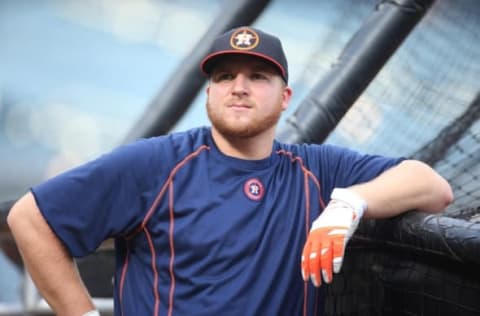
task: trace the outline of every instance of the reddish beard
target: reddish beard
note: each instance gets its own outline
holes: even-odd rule
[[[209,100],[206,102],[207,112],[209,119],[216,130],[225,137],[234,138],[250,138],[261,134],[275,126],[278,122],[280,118],[282,110],[274,111],[260,117],[253,118],[250,122],[243,124],[233,124],[223,117],[220,111],[215,111],[210,104]]]

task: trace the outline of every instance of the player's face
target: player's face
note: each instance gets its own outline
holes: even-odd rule
[[[210,83],[207,89],[207,110],[209,118],[214,128],[220,133],[225,136],[240,137],[244,138],[253,137],[274,129],[280,117],[282,111],[286,109],[291,96],[291,90],[283,81],[275,68],[271,65],[256,57],[240,55],[223,57],[216,65],[211,75]]]

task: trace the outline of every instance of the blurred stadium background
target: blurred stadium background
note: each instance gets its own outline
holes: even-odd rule
[[[342,145],[364,152],[417,158],[427,162],[451,182],[456,198],[442,216],[427,216],[416,212],[386,221],[365,221],[350,245],[343,274],[328,288],[327,315],[480,315],[480,156],[480,0],[396,1],[360,0],[317,1],[303,0],[240,1],[210,0],[62,1],[2,0],[0,6],[0,218],[3,222],[11,203],[32,185],[137,137],[209,124],[204,111],[204,83],[195,72],[194,82],[183,81],[189,73],[185,68],[196,63],[195,55],[229,20],[229,13],[246,11],[244,17],[253,25],[281,36],[289,61],[290,81],[294,94],[290,107],[281,120],[280,130],[287,134],[298,133],[297,139]],[[422,12],[419,21],[385,64],[367,58],[360,61],[378,69],[372,81],[364,80],[365,87],[352,102],[331,131],[317,132],[307,116],[319,112],[311,108],[312,95],[322,95],[325,80],[346,61],[356,62],[352,42],[366,28],[371,39],[383,30],[374,26],[373,14],[388,6],[399,7],[407,14]],[[0,315],[33,315],[49,311],[22,269],[12,241],[4,225],[0,223]],[[112,259],[111,249],[107,244],[98,254],[78,261],[84,280],[107,315],[110,307]],[[160,100],[165,96],[167,101],[184,102],[185,111],[172,114]],[[179,85],[185,88],[178,98],[168,98]],[[353,80],[351,90],[342,91],[347,96],[358,88]]]

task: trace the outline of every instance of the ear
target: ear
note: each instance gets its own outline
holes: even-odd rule
[[[291,88],[289,86],[285,86],[282,93],[282,110],[286,110],[287,109],[293,92]]]

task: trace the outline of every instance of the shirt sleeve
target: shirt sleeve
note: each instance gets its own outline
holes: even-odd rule
[[[323,188],[325,196],[328,202],[332,189],[338,187],[343,188],[362,183],[368,182],[390,168],[398,164],[406,158],[400,157],[390,157],[379,155],[362,154],[358,152],[345,148],[332,145],[322,145],[320,149],[322,153],[319,153],[320,161],[320,170],[323,170],[321,177],[323,183],[328,183],[329,185]]]
[[[155,189],[166,176],[165,171],[154,159],[156,149],[151,140],[142,140],[121,147],[92,161],[54,177],[39,185],[35,186],[31,189],[42,214],[54,232],[65,245],[72,255],[76,257],[84,256],[95,251],[105,239],[128,233],[140,224],[147,211],[150,202],[145,193]],[[152,178],[151,174],[158,175]]]

